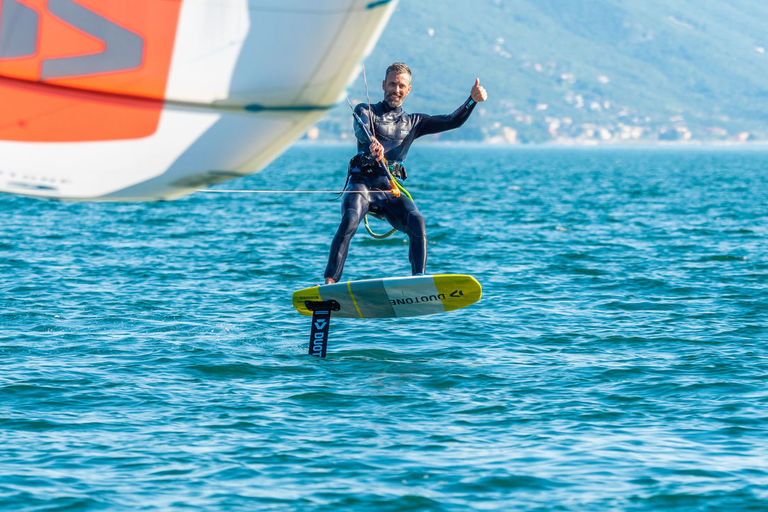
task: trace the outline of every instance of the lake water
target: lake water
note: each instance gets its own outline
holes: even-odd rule
[[[308,357],[309,320],[291,309],[291,292],[320,282],[341,209],[331,194],[199,193],[171,202],[114,204],[66,203],[3,195],[0,206],[0,508],[13,511],[148,510],[187,511],[316,510],[732,511],[768,510],[768,149],[541,149],[417,146],[410,152],[408,187],[427,220],[430,273],[472,273],[485,287],[482,301],[465,309],[438,316],[385,320],[333,319],[327,360]],[[254,190],[338,189],[343,184],[349,147],[295,146],[262,173],[215,187]],[[400,233],[382,242],[369,238],[362,227],[353,241],[343,279],[408,274],[407,244]]]

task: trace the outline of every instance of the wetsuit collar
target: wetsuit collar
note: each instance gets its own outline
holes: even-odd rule
[[[382,100],[380,103],[382,112],[384,114],[391,112],[395,112],[398,113],[402,111],[402,106],[394,107],[394,108],[390,106],[386,100]]]

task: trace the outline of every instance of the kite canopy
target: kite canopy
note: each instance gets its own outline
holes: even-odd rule
[[[263,168],[339,101],[347,84],[358,74],[360,61],[370,52],[395,7],[396,1],[343,0],[0,0],[0,191],[53,198],[84,200],[152,200],[178,197],[211,184],[255,172]]]

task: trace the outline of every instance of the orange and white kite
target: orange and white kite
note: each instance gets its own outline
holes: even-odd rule
[[[174,198],[215,183],[261,170],[341,99],[344,89],[359,71],[359,62],[370,52],[394,9],[397,0],[0,0],[0,191],[44,197],[79,200],[149,200]]]

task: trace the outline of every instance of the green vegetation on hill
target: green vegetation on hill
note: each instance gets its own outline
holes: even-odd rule
[[[446,113],[464,101],[476,75],[488,90],[491,98],[462,129],[440,135],[439,139],[505,142],[618,143],[669,141],[724,141],[768,140],[768,33],[768,3],[740,0],[721,2],[694,0],[625,2],[620,0],[417,0],[401,0],[377,47],[365,62],[373,101],[380,101],[383,69],[392,61],[405,60],[413,69],[413,91],[405,106],[411,112]],[[336,108],[317,126],[316,136],[322,140],[338,140],[349,136],[351,123],[347,106]],[[349,89],[353,100],[365,99],[362,76]]]

